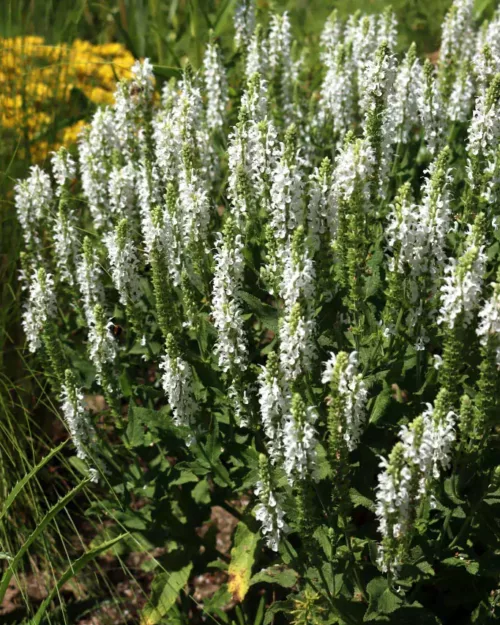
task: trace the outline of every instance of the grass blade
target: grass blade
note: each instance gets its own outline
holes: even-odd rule
[[[0,512],[0,522],[4,518],[10,507],[18,495],[34,475],[55,455],[65,446],[68,441],[66,440],[58,446],[53,449],[28,473],[20,480],[16,483],[6,499]]]
[[[0,605],[3,600],[10,581],[17,566],[31,545],[41,534],[47,526],[54,518],[89,481],[89,479],[85,479],[63,497],[49,510],[35,529],[29,536],[26,541],[13,558],[8,569],[6,570],[0,583]]]

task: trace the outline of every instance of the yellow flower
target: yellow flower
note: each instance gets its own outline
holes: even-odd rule
[[[84,120],[58,131],[55,139],[48,139],[53,133],[55,117],[57,122],[74,116],[71,94],[73,89],[79,89],[89,101],[97,105],[112,104],[117,79],[128,78],[134,61],[132,54],[119,43],[94,45],[87,41],[76,39],[72,44],[46,45],[43,36],[26,36],[0,39],[0,125],[11,132],[13,150],[22,140],[21,156],[28,157],[24,152],[26,135],[30,140],[30,156],[33,161],[43,160],[50,151],[62,145],[69,145],[75,142],[84,124]]]

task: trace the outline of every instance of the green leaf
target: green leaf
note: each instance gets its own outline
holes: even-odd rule
[[[152,584],[151,597],[141,616],[141,625],[156,625],[167,613],[174,605],[180,592],[186,586],[193,565],[190,563],[177,571],[161,573],[154,578]]]
[[[387,408],[391,402],[392,389],[388,385],[379,393],[374,402],[370,414],[369,423],[377,423],[384,415]]]
[[[275,583],[286,588],[290,588],[294,586],[298,579],[298,574],[295,570],[276,565],[262,570],[252,577],[250,581],[250,585],[261,583],[269,583],[273,584]]]
[[[329,535],[329,528],[325,526],[320,526],[314,532],[313,536],[318,542],[322,548],[325,555],[330,561],[333,554],[333,549],[331,537]]]
[[[367,497],[358,492],[354,487],[349,490],[349,495],[350,499],[354,506],[361,506],[366,508],[371,511],[375,511],[375,503]]]
[[[229,577],[228,588],[232,595],[235,601],[242,602],[250,586],[251,573],[255,558],[255,554],[259,539],[259,532],[252,529],[255,525],[254,520],[249,518],[241,521],[237,524],[234,540],[234,545],[231,551],[231,559],[228,571]]]
[[[294,606],[293,601],[289,600],[284,601],[275,601],[267,608],[266,613],[264,620],[263,625],[270,625],[273,621],[275,615],[281,612],[285,612],[290,613]]]
[[[279,314],[277,309],[265,303],[250,293],[240,290],[237,294],[247,305],[248,307],[266,327],[274,332],[278,332],[278,318]]]
[[[368,621],[375,620],[379,614],[389,614],[395,611],[402,604],[402,600],[389,586],[387,579],[383,577],[378,577],[371,580],[367,586],[367,590],[369,597],[369,605],[363,621]]]
[[[196,503],[205,504],[210,503],[210,491],[208,483],[205,479],[199,481],[193,489],[191,494],[193,498]]]

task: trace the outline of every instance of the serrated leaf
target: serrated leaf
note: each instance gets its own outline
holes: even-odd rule
[[[354,487],[349,490],[349,497],[354,506],[362,506],[366,508],[371,511],[375,511],[375,503],[367,497],[358,492]]]
[[[156,625],[167,613],[174,605],[180,592],[186,586],[193,565],[190,563],[177,571],[167,572],[159,574],[153,579],[150,599],[141,616],[141,625]]]
[[[329,535],[329,529],[325,526],[320,526],[314,532],[313,536],[321,546],[326,557],[331,560],[333,554],[333,550],[332,541]]]
[[[274,583],[286,588],[290,588],[294,586],[298,579],[298,574],[295,570],[276,565],[262,570],[252,577],[250,581],[250,586],[259,583]]]
[[[256,547],[259,541],[259,533],[250,528],[254,525],[253,519],[248,519],[248,521],[242,520],[237,524],[234,540],[234,545],[231,551],[231,559],[228,571],[229,578],[228,587],[235,601],[241,602],[246,595],[250,585],[251,573],[255,558]]]
[[[368,621],[376,620],[376,617],[381,614],[389,614],[395,611],[402,604],[402,600],[389,585],[387,579],[383,577],[378,577],[371,580],[366,587],[369,598],[369,604],[368,609],[363,620]]]

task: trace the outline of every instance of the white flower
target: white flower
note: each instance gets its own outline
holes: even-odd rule
[[[113,114],[110,108],[96,110],[89,126],[85,127],[79,137],[79,164],[83,194],[88,206],[97,229],[110,225],[108,210],[109,203],[108,194],[108,178],[115,141]]]
[[[283,242],[304,221],[303,194],[305,184],[303,170],[303,162],[299,155],[291,163],[285,152],[285,146],[281,143],[275,154],[276,164],[272,171],[271,200],[270,214],[271,226],[276,237]]]
[[[119,220],[124,217],[133,217],[136,197],[136,187],[137,183],[135,165],[131,162],[121,167],[114,166],[109,173],[108,182],[108,191],[109,203],[111,211],[114,215],[115,219]]]
[[[77,281],[83,301],[83,307],[87,322],[90,326],[94,319],[94,309],[96,305],[104,303],[104,290],[102,284],[102,272],[97,255],[88,243],[87,248],[84,243],[84,252],[77,261],[76,274]]]
[[[240,0],[236,6],[233,19],[235,32],[235,42],[236,48],[243,48],[247,46],[255,28],[255,0]]]
[[[235,368],[239,371],[244,371],[247,366],[248,348],[244,328],[243,313],[237,292],[241,287],[244,263],[243,256],[243,242],[240,234],[223,236],[222,233],[218,233],[216,242],[215,267],[215,273],[213,282],[212,313],[218,336],[215,349],[219,365],[225,373]]]
[[[66,183],[75,177],[76,173],[76,164],[71,155],[66,148],[62,147],[56,152],[52,152],[52,156],[51,160],[52,164],[53,174],[57,184],[56,195],[60,196],[62,192],[62,189]]]
[[[340,396],[342,404],[340,420],[344,427],[342,434],[349,451],[353,451],[358,445],[366,419],[366,407],[368,392],[361,375],[358,371],[358,356],[356,351],[350,353],[346,360],[342,359],[341,363],[342,368],[338,376],[338,386],[335,390]],[[323,384],[330,384],[338,361],[335,354],[331,353],[330,358],[325,364],[322,380]]]
[[[421,80],[416,84],[418,109],[426,144],[431,154],[435,154],[439,150],[442,145],[445,125],[443,120],[444,114],[444,107],[438,85],[435,69],[429,60],[424,67]]]
[[[53,221],[53,234],[55,255],[57,259],[59,275],[68,285],[73,286],[74,282],[74,269],[76,260],[78,245],[78,228],[76,215],[66,201],[62,200]]]
[[[104,312],[100,306],[96,306],[92,314],[92,319],[89,324],[88,333],[89,356],[97,372],[96,378],[98,383],[102,385],[107,384],[105,391],[111,394],[115,392],[115,380],[111,380],[105,371],[114,365],[118,354],[117,344],[111,331],[113,324],[111,320],[106,320],[104,316]]]
[[[112,281],[120,297],[120,301],[124,306],[135,303],[141,298],[141,290],[138,267],[139,261],[133,240],[128,234],[120,231],[120,224],[117,231],[111,232],[105,236],[104,241],[107,248],[110,264]]]
[[[496,283],[492,283],[493,293],[491,297],[484,304],[479,313],[479,324],[476,331],[482,345],[486,346],[490,340],[494,339],[496,347],[496,361],[498,366],[500,366],[500,343],[498,339],[500,335],[500,286]]]
[[[465,251],[458,261],[451,257],[445,269],[446,275],[441,290],[441,305],[438,323],[445,323],[448,327],[453,328],[459,315],[463,315],[463,323],[466,328],[472,321],[479,304],[487,258],[483,247],[480,243],[482,239],[472,229],[467,238]]]
[[[414,50],[410,49],[397,71],[394,86],[394,95],[388,100],[389,112],[389,116],[393,124],[393,130],[392,137],[386,136],[386,140],[389,139],[394,143],[408,143],[410,136],[410,132],[415,125],[418,117],[418,105],[417,96],[422,78],[421,69],[419,62]]]
[[[38,245],[40,241],[39,234],[39,230],[42,224],[42,221],[49,212],[51,208],[53,199],[53,193],[49,176],[36,165],[30,167],[30,173],[26,180],[17,182],[14,188],[15,192],[15,203],[18,219],[22,227],[24,239],[27,246],[34,245]]]
[[[379,530],[384,538],[378,561],[384,571],[388,566],[397,570],[401,563],[394,548],[398,540],[408,536],[417,513],[420,502],[429,495],[429,489],[432,481],[439,478],[440,469],[446,469],[450,462],[452,445],[455,438],[455,429],[456,415],[446,407],[446,393],[438,396],[434,407],[429,403],[426,410],[408,426],[403,426],[400,431],[400,442],[394,447],[389,460],[382,458],[380,466],[383,470],[379,475],[377,491],[376,513],[379,521]]]
[[[292,399],[290,409],[285,419],[283,434],[283,444],[285,456],[284,468],[291,485],[296,481],[315,479],[314,470],[316,463],[317,434],[314,425],[318,419],[318,415],[314,407],[306,407],[300,395],[295,394]]]
[[[54,289],[54,281],[51,274],[47,273],[43,269],[33,272],[28,282],[28,297],[24,305],[24,309],[22,317],[22,325],[28,341],[29,350],[33,353],[39,349],[41,345],[41,336],[45,328],[47,321],[55,317],[57,311],[56,300]]]
[[[281,386],[279,376],[279,369],[275,353],[273,351],[268,358],[268,363],[262,370],[258,376],[259,392],[259,402],[263,428],[266,436],[269,456],[272,463],[274,464],[282,460],[283,453],[283,440],[282,442],[283,417],[287,410],[289,399],[285,394]]]
[[[221,60],[219,48],[216,44],[210,43],[207,46],[203,63],[203,69],[207,102],[207,124],[210,130],[221,130],[224,124],[228,99],[227,81],[224,66]]]
[[[89,460],[88,450],[94,448],[96,436],[94,428],[89,414],[84,403],[84,396],[82,390],[76,386],[73,376],[67,371],[66,380],[61,389],[61,397],[62,401],[61,408],[66,423],[77,452],[77,457],[83,460]],[[92,481],[97,482],[98,474],[95,468],[91,468],[90,473]]]
[[[331,121],[334,132],[341,141],[354,122],[356,112],[355,108],[356,68],[352,55],[344,44],[340,44],[331,52],[332,57],[328,64],[328,68],[321,89],[320,112],[321,117]]]
[[[162,385],[167,397],[173,413],[173,421],[178,426],[193,426],[198,406],[194,398],[193,383],[193,376],[190,366],[182,358],[169,354],[168,349],[160,362],[160,367],[164,372],[162,376]]]
[[[272,492],[269,486],[258,480],[254,493],[259,496],[260,502],[255,509],[255,515],[257,520],[261,522],[261,530],[265,537],[267,546],[274,551],[278,551],[281,536],[289,531],[289,529],[284,519],[284,512],[282,506],[280,494]]]

